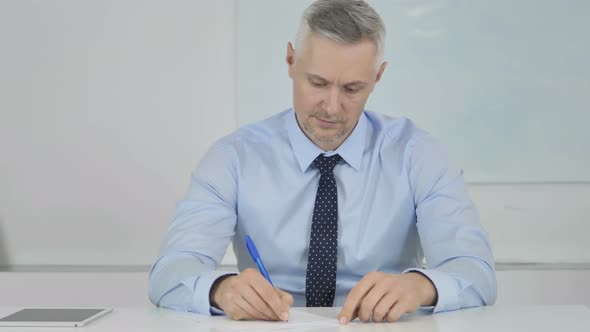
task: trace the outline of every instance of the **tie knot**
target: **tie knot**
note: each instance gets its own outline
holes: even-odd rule
[[[314,165],[320,169],[321,175],[328,174],[326,175],[331,175],[333,171],[334,168],[342,158],[337,154],[327,157],[322,154],[320,154],[314,161]]]

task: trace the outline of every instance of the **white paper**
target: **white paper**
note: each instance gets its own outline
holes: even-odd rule
[[[226,316],[205,316],[196,314],[178,313],[174,313],[174,316],[179,318],[188,319],[197,323],[205,325],[212,329],[217,329],[225,331],[263,331],[286,330],[306,328],[318,328],[339,327],[337,317],[327,317],[292,309],[290,313],[290,317],[288,322],[265,321],[236,321]]]

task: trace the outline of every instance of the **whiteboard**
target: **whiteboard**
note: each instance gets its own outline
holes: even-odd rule
[[[367,109],[394,116],[407,116],[440,139],[447,147],[454,161],[464,169],[467,181],[481,183],[590,182],[590,19],[590,1],[516,0],[461,0],[451,1],[417,0],[369,1],[381,15],[387,28],[385,59],[390,64],[367,104]],[[287,41],[293,41],[301,13],[311,1],[250,0],[236,2],[237,74],[238,79],[236,101],[240,124],[257,121],[292,105],[291,82],[287,75],[285,59]]]

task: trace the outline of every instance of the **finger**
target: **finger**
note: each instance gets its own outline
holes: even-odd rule
[[[371,288],[367,294],[363,298],[359,307],[358,312],[359,319],[365,322],[370,321],[374,310],[377,304],[383,297],[387,295],[390,290],[388,286],[389,284],[385,282],[381,282],[377,281],[373,288]]]
[[[358,316],[359,310],[358,306],[354,311],[350,319],[350,321],[351,321],[355,320]]]
[[[245,319],[249,316],[248,313],[243,310],[237,303],[233,303],[225,312],[231,319],[236,320],[241,320]]]
[[[276,315],[280,320],[287,321],[289,317],[289,306],[284,302],[282,300],[279,294],[271,284],[259,273],[253,276],[250,280],[250,285],[258,294],[270,307]]]
[[[283,301],[288,304],[289,307],[293,304],[294,300],[293,296],[289,293],[282,290],[278,288],[276,288],[276,290]]]
[[[341,324],[345,324],[354,319],[353,314],[358,307],[363,298],[370,290],[374,285],[373,274],[370,273],[361,279],[357,285],[355,285],[348,295],[347,298],[339,315],[338,318]]]
[[[358,317],[358,308],[355,308],[352,313],[349,317],[344,316],[342,312],[344,310],[342,309],[338,316],[338,320],[341,325],[345,325],[352,321]]]
[[[240,297],[236,302],[235,304],[247,315],[241,319],[243,320],[264,320],[264,316],[249,303],[244,297]]]
[[[399,299],[397,293],[388,293],[377,303],[372,313],[372,317],[373,321],[378,322],[385,320],[387,315],[392,308]]]
[[[401,317],[406,311],[405,309],[405,305],[403,301],[398,301],[390,310],[387,315],[386,317],[387,321],[392,322],[398,321]]]
[[[279,318],[265,301],[263,301],[255,290],[248,286],[244,288],[242,295],[247,302],[258,312],[259,316],[266,320],[280,320]]]

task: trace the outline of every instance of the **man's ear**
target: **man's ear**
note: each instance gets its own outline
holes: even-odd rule
[[[381,78],[383,73],[387,66],[387,62],[383,62],[380,67],[376,77],[375,83],[377,83],[379,82]]]
[[[295,51],[291,42],[288,42],[287,49],[286,61],[288,65],[288,71],[289,77],[293,78],[294,76]]]

